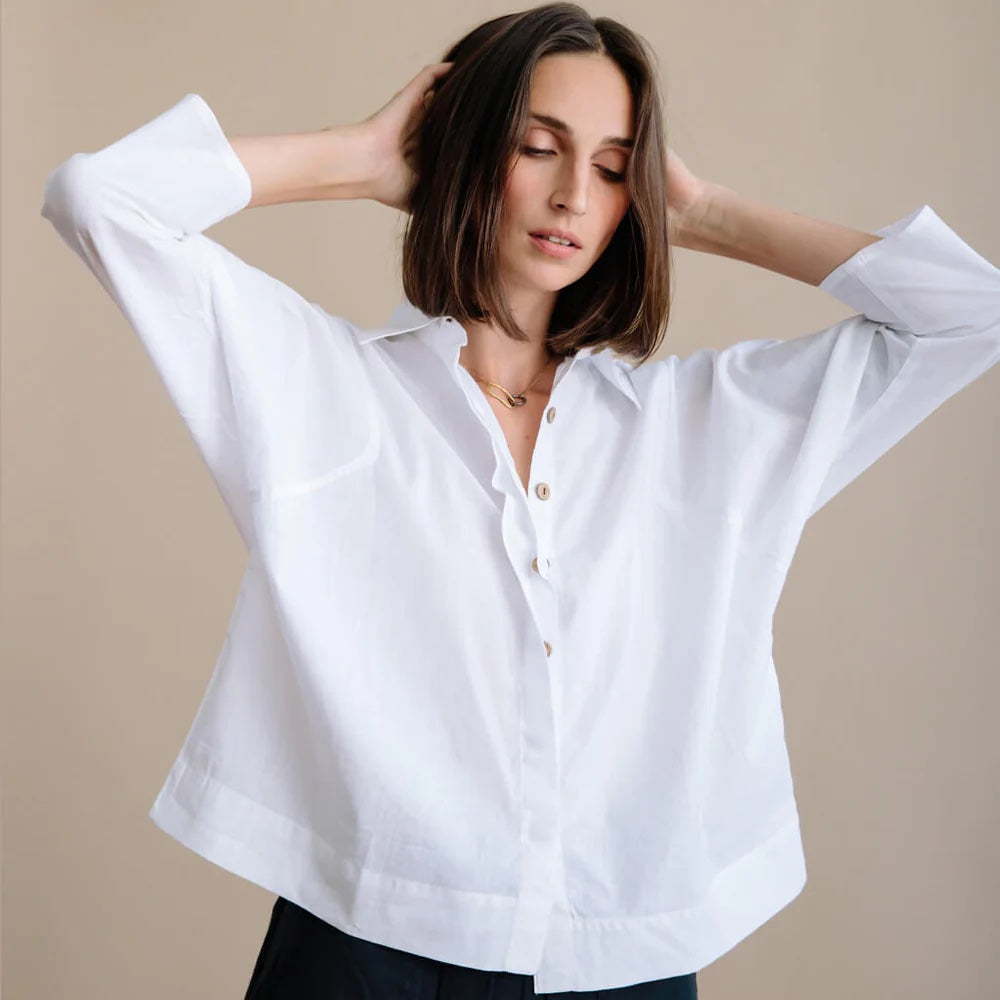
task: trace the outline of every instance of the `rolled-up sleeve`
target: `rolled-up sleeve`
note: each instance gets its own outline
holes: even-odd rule
[[[875,233],[883,239],[865,246],[829,274],[819,286],[857,313],[822,330],[791,338],[743,340],[719,351],[699,351],[681,383],[695,386],[702,400],[696,407],[707,440],[690,443],[691,451],[714,447],[723,450],[735,466],[742,498],[753,491],[762,508],[795,510],[803,520],[811,516],[944,402],[993,367],[1000,356],[1000,271],[961,239],[927,204]]]
[[[815,512],[944,402],[979,377],[1000,360],[1000,270],[964,242],[927,204],[876,233],[884,239],[861,250],[833,271],[819,286],[859,313],[846,324],[860,345],[856,367],[846,373],[849,389],[857,385],[854,402],[832,448],[809,513]]]
[[[350,459],[363,445],[363,426],[351,409],[362,396],[359,352],[348,325],[203,234],[206,229],[249,205],[252,181],[207,102],[192,92],[164,112],[101,150],[72,154],[46,177],[41,213],[96,276],[140,338],[209,469],[246,545],[253,539],[252,500],[262,488],[320,474]],[[324,409],[338,399],[345,418]],[[324,378],[336,379],[340,391],[332,394]],[[328,430],[307,439],[310,425]]]

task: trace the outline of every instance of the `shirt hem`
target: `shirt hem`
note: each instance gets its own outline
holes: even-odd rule
[[[545,940],[540,963],[511,962],[509,948],[518,914],[518,898],[494,893],[471,892],[402,879],[364,869],[336,853],[330,845],[302,826],[238,792],[182,758],[176,762],[148,815],[164,832],[201,857],[238,876],[286,898],[353,936],[451,964],[532,975],[536,993],[613,989],[700,970],[729,950],[798,895],[806,879],[797,813],[775,833],[716,876],[706,896],[693,908],[622,918],[592,918],[570,913],[558,899],[538,908],[536,933]],[[518,933],[523,933],[524,913],[519,916]]]

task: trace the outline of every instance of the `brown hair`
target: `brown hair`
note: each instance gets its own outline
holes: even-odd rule
[[[498,275],[498,228],[508,165],[518,153],[527,122],[531,75],[537,62],[548,54],[568,52],[601,53],[613,59],[628,80],[633,100],[635,145],[625,173],[630,204],[609,244],[583,277],[559,291],[548,334],[548,346],[559,355],[573,354],[583,346],[603,346],[644,361],[656,350],[669,316],[671,286],[665,172],[665,143],[654,55],[641,37],[611,18],[592,18],[582,7],[571,3],[553,3],[485,21],[451,47],[441,61],[455,63],[438,83],[413,147],[415,178],[403,240],[402,268],[404,293],[415,306],[430,315],[450,315],[461,321],[491,319],[516,339],[527,339],[507,307]]]

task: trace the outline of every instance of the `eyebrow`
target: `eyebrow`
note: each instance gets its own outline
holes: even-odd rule
[[[531,112],[530,117],[547,126],[571,136],[574,132],[569,125],[560,119],[549,115]],[[608,136],[601,141],[601,145],[609,145],[632,149],[634,145],[634,140],[626,137]]]

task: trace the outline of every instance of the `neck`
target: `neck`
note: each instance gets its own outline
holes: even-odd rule
[[[469,341],[460,349],[459,362],[468,370],[473,371],[485,380],[496,382],[512,392],[520,392],[542,372],[535,384],[534,389],[543,388],[551,382],[557,362],[547,344],[547,334],[556,296],[548,294],[544,298],[536,297],[530,302],[512,300],[511,306],[515,319],[528,336],[528,340],[515,340],[497,325],[487,322],[470,322],[465,325]]]

